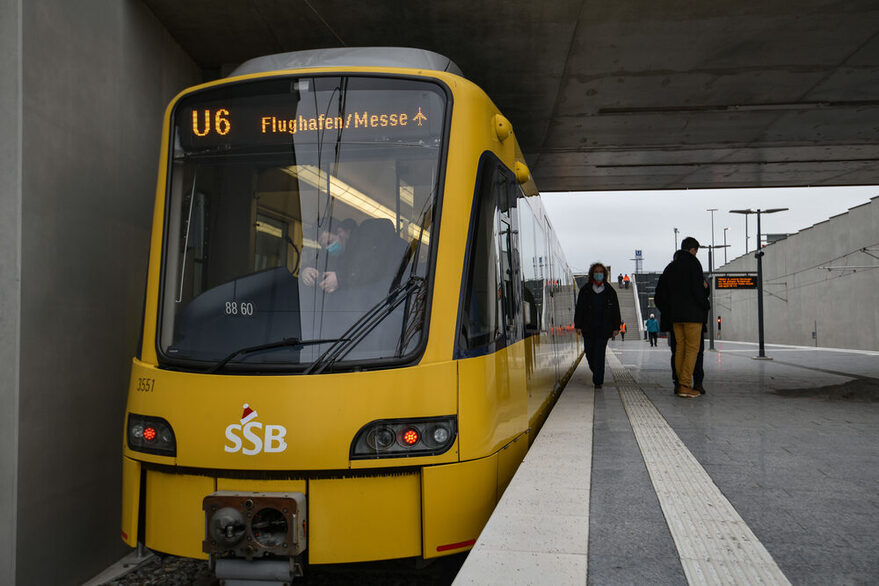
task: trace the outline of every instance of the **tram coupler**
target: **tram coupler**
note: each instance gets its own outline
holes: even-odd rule
[[[210,555],[210,564],[220,582],[228,586],[290,584],[294,577],[302,575],[301,555],[307,547],[307,519],[306,496],[301,493],[283,493],[218,491],[205,497],[202,504],[205,515],[205,537],[202,550]]]

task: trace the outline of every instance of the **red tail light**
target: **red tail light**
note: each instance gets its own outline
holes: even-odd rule
[[[403,442],[407,445],[413,445],[419,441],[419,435],[417,430],[413,428],[409,428],[403,432],[402,437]]]

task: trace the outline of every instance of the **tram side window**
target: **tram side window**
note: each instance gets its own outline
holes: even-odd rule
[[[538,333],[542,329],[543,313],[543,284],[542,277],[544,268],[543,264],[545,255],[543,244],[546,239],[541,225],[536,218],[534,212],[524,195],[520,192],[518,200],[519,222],[520,263],[522,272],[523,287],[522,287],[525,336]]]
[[[513,229],[510,211],[514,203],[513,187],[515,183],[511,173],[492,157],[485,156],[483,160],[473,213],[475,217],[469,245],[469,264],[466,270],[458,337],[457,352],[459,356],[472,355],[478,351],[491,352],[517,337],[517,311],[518,299],[515,293],[516,269],[514,262]]]

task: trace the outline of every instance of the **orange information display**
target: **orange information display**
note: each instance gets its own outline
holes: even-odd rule
[[[756,276],[750,275],[715,275],[715,289],[757,289],[757,281]]]

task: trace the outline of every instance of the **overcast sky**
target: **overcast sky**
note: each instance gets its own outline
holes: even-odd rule
[[[761,233],[794,233],[868,201],[879,194],[879,186],[749,189],[543,193],[542,198],[570,265],[576,273],[585,272],[593,261],[610,264],[613,280],[619,272],[632,274],[635,268],[634,255],[636,249],[642,249],[644,271],[661,271],[670,260],[675,248],[674,228],[678,228],[678,244],[686,236],[693,236],[703,245],[711,244],[711,215],[706,209],[714,208],[714,241],[719,245],[724,243],[724,227],[726,231],[728,260],[732,260],[745,252],[745,216],[728,213],[732,209],[763,209],[789,207],[789,211],[761,216]],[[756,216],[749,217],[749,251],[756,248]],[[707,250],[701,250],[698,257],[707,271],[708,267]],[[723,249],[717,249],[715,260],[716,267],[724,263]]]

